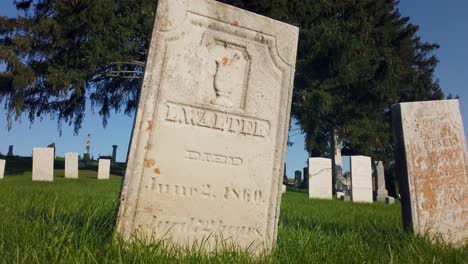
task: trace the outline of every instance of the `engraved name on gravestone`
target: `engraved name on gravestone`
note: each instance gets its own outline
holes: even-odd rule
[[[5,161],[6,160],[0,159],[0,179],[3,179],[4,178],[5,168]]]
[[[354,202],[366,202],[373,203],[372,182],[372,169],[371,158],[366,156],[351,156],[351,179],[352,197]]]
[[[53,181],[54,173],[54,148],[33,148],[33,160],[32,181]]]
[[[309,187],[309,198],[332,199],[333,195],[332,180],[332,163],[331,159],[323,158],[309,158],[308,162],[309,168],[308,167]]]
[[[74,179],[78,178],[78,153],[73,152],[69,152],[65,154],[65,178],[74,178]]]
[[[468,238],[468,167],[467,148],[462,119],[458,100],[445,100],[424,102],[404,103],[393,106],[392,111],[394,126],[394,133],[398,148],[397,159],[404,226],[408,229],[413,229],[416,233],[423,234],[427,232],[435,237],[441,235],[446,242],[454,244],[463,244],[467,242]]]
[[[212,249],[217,238],[255,252],[271,249],[276,240],[285,153],[287,138],[298,35],[298,28],[211,0],[160,0],[145,72],[141,97],[132,138],[127,169],[122,192],[118,228],[121,235],[128,241],[134,235],[141,239],[168,239],[171,243],[183,246],[208,239],[206,249]]]

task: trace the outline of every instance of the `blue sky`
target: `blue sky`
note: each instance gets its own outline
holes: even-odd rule
[[[468,25],[468,1],[456,0],[441,1],[437,0],[427,0],[421,1],[407,0],[400,3],[400,12],[404,15],[410,17],[412,23],[420,26],[419,35],[426,41],[439,43],[441,47],[436,53],[440,61],[436,73],[436,77],[440,82],[441,86],[446,94],[450,93],[461,97],[461,109],[465,124],[468,124],[468,35],[467,31]],[[116,114],[111,117],[106,128],[102,127],[100,117],[88,110],[85,121],[79,135],[74,135],[72,128],[64,126],[62,136],[58,134],[56,121],[45,117],[42,121],[38,120],[31,125],[25,117],[21,122],[15,122],[9,132],[6,127],[4,105],[0,105],[0,152],[6,153],[9,145],[14,145],[15,155],[31,155],[32,147],[43,147],[55,141],[57,148],[57,154],[61,156],[66,152],[73,151],[82,154],[85,149],[86,137],[89,132],[92,136],[91,153],[95,156],[111,154],[113,144],[119,145],[117,160],[125,161],[130,137],[133,118],[122,114]],[[307,154],[304,150],[304,137],[295,130],[293,125],[290,140],[295,144],[287,149],[287,176],[292,177],[295,170],[301,170],[306,164]],[[16,12],[11,0],[2,0],[0,4],[0,15],[13,16]]]

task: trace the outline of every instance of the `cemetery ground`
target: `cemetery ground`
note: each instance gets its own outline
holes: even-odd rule
[[[248,254],[228,248],[223,252],[205,253],[195,246],[185,250],[178,250],[158,243],[147,246],[136,243],[126,246],[114,237],[118,198],[122,180],[121,171],[114,169],[110,180],[96,180],[97,168],[92,166],[80,171],[80,179],[64,179],[62,168],[55,170],[55,178],[53,183],[31,182],[30,158],[16,158],[10,161],[5,178],[0,181],[0,263],[202,263],[468,263],[468,246],[455,249],[436,242],[432,244],[428,238],[405,233],[402,228],[399,202],[393,205],[348,203],[335,200],[309,200],[305,191],[291,188],[284,194],[282,199],[277,246],[270,256],[254,257]],[[58,157],[56,161],[56,168],[64,161]]]

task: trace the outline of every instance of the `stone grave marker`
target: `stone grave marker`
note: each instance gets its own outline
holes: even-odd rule
[[[54,148],[33,148],[33,160],[32,181],[54,181]]]
[[[385,181],[385,172],[384,168],[383,163],[382,161],[376,161],[375,163],[374,161],[375,175],[375,183],[376,197],[376,201],[381,202],[385,202],[386,197],[388,196],[388,192],[386,188]]]
[[[14,146],[13,145],[9,145],[9,147],[8,151],[7,156],[13,156],[13,148]]]
[[[78,171],[78,153],[73,152],[69,152],[65,154],[65,178],[70,178],[77,179],[79,174]]]
[[[0,179],[3,179],[4,178],[5,168],[5,163],[6,161],[2,159],[0,159]]]
[[[301,187],[302,183],[302,172],[298,170],[295,171],[294,183],[294,187],[299,188]]]
[[[351,178],[352,200],[355,202],[366,202],[373,203],[372,175],[372,169],[371,158],[364,156],[351,156]]]
[[[99,159],[98,170],[98,179],[110,179],[110,170],[111,160],[109,159]]]
[[[308,162],[309,166],[309,172],[308,170],[309,180],[309,198],[331,199],[333,198],[332,175],[332,164],[331,159],[323,158],[309,158]]]
[[[467,147],[462,119],[458,100],[446,100],[442,101],[433,101],[396,104],[392,108],[395,139],[397,143],[397,160],[402,208],[403,222],[406,229],[413,230],[419,234],[429,233],[433,237],[441,236],[447,243],[461,245],[468,242],[468,169]]]
[[[205,248],[212,250],[217,238],[254,252],[269,251],[276,242],[277,228],[289,121],[292,90],[296,59],[298,28],[211,0],[160,0],[145,72],[140,103],[137,113],[129,154],[128,166],[121,195],[118,230],[125,240],[130,240],[133,234],[140,239],[153,240],[164,239],[169,243],[185,247],[206,239]]]
[[[287,189],[287,186],[283,184],[282,187],[282,193],[286,193]]]

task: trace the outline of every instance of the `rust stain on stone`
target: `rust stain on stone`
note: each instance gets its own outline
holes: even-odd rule
[[[227,65],[229,63],[229,59],[226,57],[225,57],[222,59],[223,65]]]
[[[143,148],[146,150],[152,149],[151,148],[151,144],[149,143]]]
[[[151,131],[153,127],[153,121],[147,121],[148,123],[148,128],[147,126],[146,131]]]
[[[234,21],[232,24],[232,25],[237,26],[241,25],[240,24],[239,21]]]
[[[152,159],[146,159],[145,157],[144,163],[145,161],[145,165],[148,169],[149,168],[155,165],[156,163],[156,161]]]
[[[155,170],[154,168],[154,173],[159,174],[160,174],[160,170],[161,169],[157,168]]]

